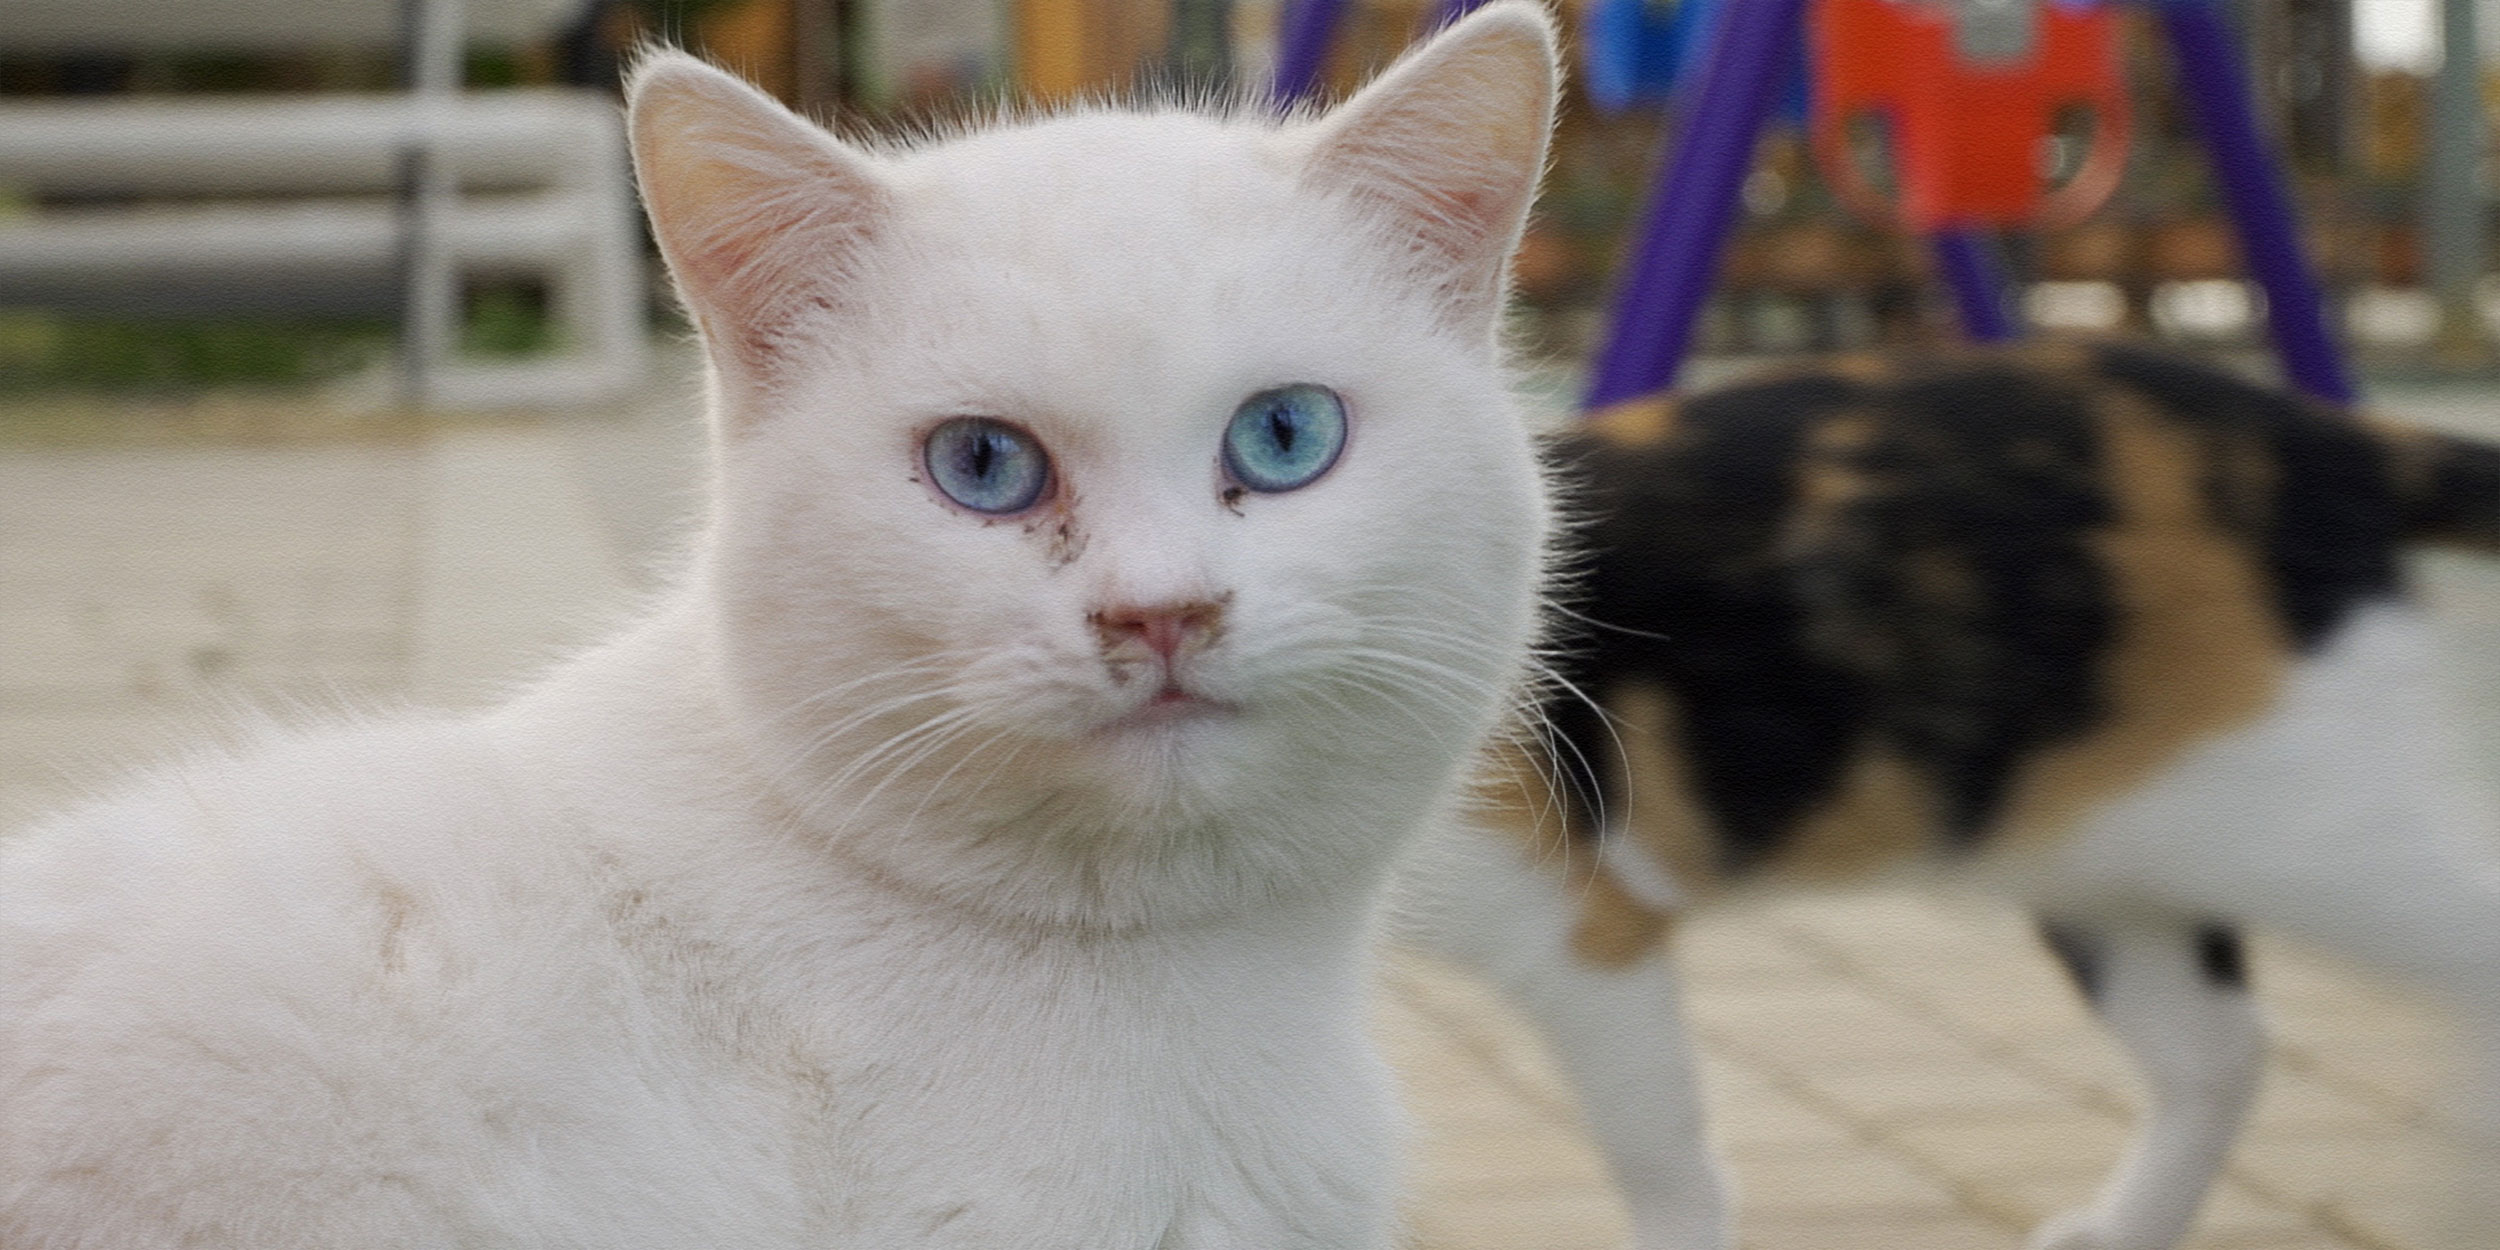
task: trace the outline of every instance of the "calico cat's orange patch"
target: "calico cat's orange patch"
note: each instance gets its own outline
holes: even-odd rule
[[[1639,899],[1598,862],[1597,857],[1576,846],[1570,832],[1571,801],[1559,788],[1554,770],[1541,754],[1509,743],[1495,749],[1486,769],[1481,820],[1512,838],[1533,861],[1559,863],[1578,899],[1576,922],[1569,942],[1580,959],[1603,967],[1631,964],[1659,946],[1671,933],[1676,916]],[[1672,765],[1672,755],[1646,751],[1645,755]]]
[[[2094,369],[2095,363],[2092,347],[2086,340],[2047,338],[2028,341],[2005,348],[1983,347],[1976,349],[1976,354],[1982,356],[1999,352],[2028,364],[2031,368],[2046,373],[2084,374]]]
[[[1656,446],[1670,437],[1676,427],[1676,403],[1664,395],[1619,403],[1589,414],[1580,428],[1619,447],[1638,449]]]
[[[1941,806],[1929,782],[1894,753],[1869,747],[1854,759],[1831,798],[1806,815],[1765,870],[1774,875],[1808,881],[1838,881],[1860,876],[1894,863],[1914,858],[1935,847]]]
[[[1569,846],[1568,813],[1546,754],[1514,740],[1503,740],[1488,748],[1477,769],[1475,816],[1478,823],[1508,834],[1537,860],[1564,853]]]
[[[2356,605],[2403,592],[2396,548],[2411,539],[2500,543],[2500,449],[2374,424],[2208,367],[2125,346],[2056,345],[1895,357],[1862,357],[1606,416],[1597,436],[1563,444],[1562,468],[1579,478],[1589,550],[1558,667],[1569,687],[1596,696],[1604,716],[1560,698],[1546,708],[1561,748],[1550,766],[1609,804],[1602,821],[1576,791],[1569,820],[1544,825],[1542,850],[1588,882],[1577,949],[1591,960],[1631,959],[1655,942],[1661,893],[1647,882],[1606,880],[1600,866],[1636,849],[1685,892],[1706,894],[1752,874],[1842,879],[1922,856],[1957,856],[2054,839],[2205,742],[2265,716],[2298,658],[2324,645]]]
[[[1613,875],[1600,869],[1588,873],[1580,889],[1578,918],[1570,938],[1570,949],[1581,961],[1601,967],[1622,967],[1636,962],[1660,946],[1671,936],[1676,918],[1675,914],[1655,909],[1632,895]]]
[[[1624,809],[1613,822],[1619,836],[1632,838],[1635,853],[1649,857],[1681,889],[1703,891],[1715,885],[1718,874],[1717,842],[1707,815],[1694,795],[1677,714],[1669,695],[1654,683],[1632,682],[1611,690],[1605,700],[1614,746],[1603,766],[1620,770]],[[1573,947],[1582,957],[1601,964],[1622,964],[1639,958],[1669,933],[1673,916],[1631,894],[1600,867],[1584,901]]]
[[[2100,688],[2107,710],[2091,733],[2043,751],[2020,770],[2000,824],[2019,837],[2050,836],[2108,797],[2141,783],[2195,742],[2252,721],[2272,703],[2294,653],[2251,544],[2217,525],[2207,488],[2219,473],[2191,432],[2132,396],[2115,392],[2101,397],[2095,413],[2116,523],[2093,537],[2119,609],[2115,642],[2102,662]]]
[[[1704,889],[1713,885],[1718,874],[1716,844],[1708,816],[1694,796],[1679,720],[1670,695],[1653,683],[1633,681],[1611,692],[1605,700],[1619,746],[1626,801],[1621,823],[1631,831],[1646,852],[1683,888]]]
[[[1897,379],[1900,373],[1899,360],[1882,352],[1858,351],[1835,356],[1816,372],[1826,373],[1868,385],[1881,385]]]

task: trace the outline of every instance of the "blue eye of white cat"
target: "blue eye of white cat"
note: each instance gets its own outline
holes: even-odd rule
[[[1013,514],[1031,507],[1042,495],[1050,483],[1050,460],[1038,440],[1015,426],[988,418],[968,417],[952,419],[933,430],[924,441],[924,462],[933,482],[946,496],[972,511],[993,514]]]
[[[1295,384],[1261,391],[1242,402],[1225,430],[1222,446],[1223,464],[1235,480],[1252,490],[1271,493],[1295,490],[1319,478],[1335,463],[1347,436],[1344,404],[1332,390],[1312,384]]]

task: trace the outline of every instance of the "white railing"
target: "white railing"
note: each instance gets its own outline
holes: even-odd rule
[[[515,90],[360,97],[9,102],[0,106],[0,185],[24,192],[129,192],[139,206],[58,209],[0,218],[0,276],[64,280],[144,278],[147,274],[244,274],[272,267],[332,268],[400,264],[407,278],[421,400],[446,407],[587,403],[631,386],[643,372],[645,283],[619,114],[612,100],[587,90]],[[547,278],[561,353],[487,365],[450,354],[461,271],[531,269]],[[411,153],[420,154],[415,202],[401,198]]]

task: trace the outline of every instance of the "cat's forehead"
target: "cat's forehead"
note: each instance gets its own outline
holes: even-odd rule
[[[1279,155],[1279,135],[1272,124],[1176,109],[1134,111],[1105,108],[1017,119],[910,151],[895,160],[895,171],[906,187],[962,204],[996,207],[1029,202],[1037,195],[1073,202],[1132,202],[1137,196],[1227,194],[1285,198],[1291,194],[1291,169]]]
[[[875,298],[885,334],[904,336],[946,360],[946,371],[1067,403],[1123,395],[1150,406],[1195,387],[1299,381],[1330,358],[1410,322],[1420,331],[1427,319],[1384,306],[1379,283],[1364,282],[1368,249],[1354,238],[1344,206],[1302,185],[1292,135],[1266,123],[1187,114],[1098,112],[1055,117],[987,131],[899,157],[888,167],[903,245],[880,270]]]
[[[1103,111],[1045,118],[993,129],[908,155],[892,170],[906,226],[934,246],[983,253],[1009,267],[1096,270],[1134,282],[1175,264],[1192,270],[1309,234],[1314,197],[1299,187],[1278,135],[1267,125],[1178,112],[1134,113]],[[1275,266],[1284,258],[1264,256],[1259,263]]]

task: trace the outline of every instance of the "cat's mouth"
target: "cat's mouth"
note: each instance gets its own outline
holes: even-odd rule
[[[1190,691],[1175,680],[1166,679],[1153,697],[1126,713],[1101,726],[1103,732],[1113,733],[1229,718],[1239,715],[1239,706]]]

